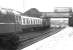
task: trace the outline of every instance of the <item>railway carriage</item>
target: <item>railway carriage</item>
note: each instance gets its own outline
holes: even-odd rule
[[[18,21],[21,26],[20,26],[23,31],[24,31],[28,30],[26,31],[30,30],[43,29],[47,27],[47,26],[51,26],[50,25],[49,19],[41,18],[32,17],[26,16],[20,16]]]
[[[41,27],[42,25],[43,19],[34,17],[22,16],[21,15],[22,23],[21,22],[22,29],[28,29],[28,28],[32,30],[34,28]]]

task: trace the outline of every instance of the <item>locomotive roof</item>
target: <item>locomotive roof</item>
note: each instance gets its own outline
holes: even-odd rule
[[[20,15],[21,13],[21,12],[13,10],[13,9],[1,8],[0,9],[0,13],[3,14],[11,14]]]

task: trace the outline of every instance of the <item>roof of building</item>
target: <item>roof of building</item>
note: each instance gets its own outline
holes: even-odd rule
[[[33,8],[30,9],[22,14],[25,15],[33,17],[40,17],[41,15],[41,13],[37,10],[39,9]]]

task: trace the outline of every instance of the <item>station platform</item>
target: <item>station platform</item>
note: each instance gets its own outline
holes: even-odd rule
[[[63,29],[57,33],[53,35],[51,35],[51,36],[39,41],[40,42],[37,42],[27,47],[22,49],[23,50],[73,50],[73,27],[67,27]]]

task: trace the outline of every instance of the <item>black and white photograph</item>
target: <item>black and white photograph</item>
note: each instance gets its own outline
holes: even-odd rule
[[[0,50],[73,50],[73,1],[71,0],[0,0]]]

